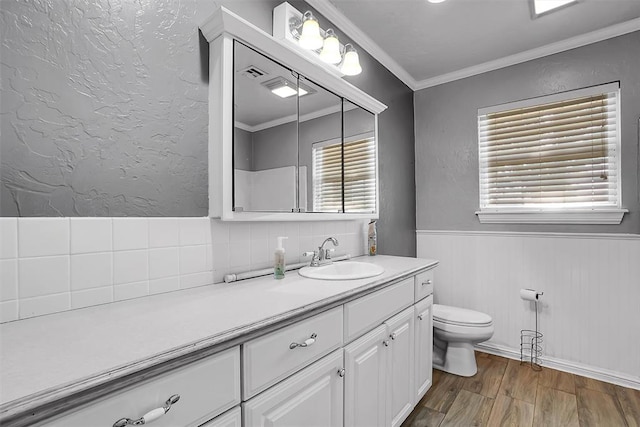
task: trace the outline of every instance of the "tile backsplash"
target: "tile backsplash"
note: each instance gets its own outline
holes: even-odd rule
[[[222,282],[225,274],[271,267],[277,236],[288,236],[285,244],[287,264],[302,262],[301,252],[313,250],[328,236],[336,236],[340,242],[335,255],[348,253],[355,257],[364,254],[366,220],[312,222],[230,223],[208,218],[0,218],[0,323],[111,302]]]

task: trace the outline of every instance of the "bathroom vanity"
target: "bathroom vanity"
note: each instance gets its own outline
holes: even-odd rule
[[[356,260],[384,267],[382,275],[365,279],[337,281],[308,279],[291,270],[283,280],[264,277],[223,285],[204,287],[24,320],[0,325],[2,339],[0,424],[4,426],[44,426],[129,425],[144,416],[156,426],[210,426],[307,425],[400,425],[431,385],[433,274],[438,261],[377,255]]]

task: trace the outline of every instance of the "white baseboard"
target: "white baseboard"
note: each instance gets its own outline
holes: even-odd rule
[[[640,378],[629,377],[622,374],[589,366],[574,362],[550,357],[543,356],[540,361],[540,365],[550,368],[614,384],[633,389],[640,390]],[[483,352],[516,360],[520,360],[520,351],[512,348],[486,342],[475,345],[476,349]]]

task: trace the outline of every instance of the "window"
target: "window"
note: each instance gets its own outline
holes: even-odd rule
[[[481,109],[478,113],[478,126],[480,185],[480,209],[477,213],[481,222],[557,223],[619,223],[625,210],[621,209],[619,114],[619,84],[615,83]]]
[[[342,161],[343,145],[337,140],[315,143],[312,148],[313,164],[313,206],[314,212],[337,212],[356,213],[375,212],[376,204],[376,164],[375,141],[373,135],[367,134],[351,138],[344,143],[344,162]],[[342,184],[343,163],[344,165],[344,200]]]

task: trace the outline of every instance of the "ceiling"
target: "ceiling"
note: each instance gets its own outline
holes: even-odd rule
[[[577,47],[634,31],[640,30],[640,0],[581,0],[575,4],[532,20],[529,0],[449,0],[435,5],[423,0],[306,0],[311,5],[414,90],[435,85]]]

